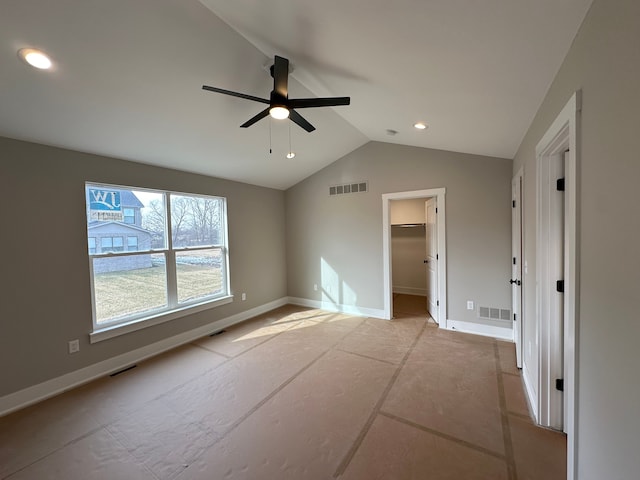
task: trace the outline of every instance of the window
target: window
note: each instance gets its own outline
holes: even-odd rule
[[[135,210],[132,208],[123,208],[123,215],[124,223],[129,224],[135,224]]]
[[[105,237],[101,238],[101,252],[109,252],[112,250],[113,246],[113,238],[111,237]]]
[[[101,240],[101,253],[115,252],[119,252],[124,250],[123,237],[118,236],[116,237],[103,237],[99,240]]]
[[[143,323],[165,316],[173,318],[173,312],[182,313],[205,305],[210,306],[230,299],[227,252],[227,233],[226,202],[225,198],[118,186],[86,184],[88,242],[92,283],[94,332],[124,324]],[[134,209],[138,210],[138,223],[132,223],[136,213]],[[96,252],[96,238],[99,238],[100,250]]]
[[[88,242],[89,254],[95,254],[96,252],[96,238],[94,237],[88,237]]]
[[[138,249],[138,237],[136,236],[128,236],[127,239],[127,250],[130,251],[137,251]]]

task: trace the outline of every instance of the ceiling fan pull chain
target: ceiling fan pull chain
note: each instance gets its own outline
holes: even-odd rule
[[[269,153],[272,154],[272,122],[270,117],[269,119],[269,143],[270,147],[269,149]]]

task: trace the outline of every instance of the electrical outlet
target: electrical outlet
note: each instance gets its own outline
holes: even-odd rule
[[[79,350],[79,340],[77,339],[73,340],[68,342],[68,350],[69,354],[77,353]]]
[[[467,310],[474,310],[474,302],[472,301],[467,301]]]
[[[317,291],[318,289],[318,285],[316,284],[314,284],[314,291]]]
[[[241,297],[242,301],[245,301],[246,299],[246,293],[242,293]]]

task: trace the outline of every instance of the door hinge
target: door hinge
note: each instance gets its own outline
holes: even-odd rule
[[[438,213],[438,209],[436,206],[435,211],[436,215]]]
[[[439,254],[436,254],[436,260],[439,260]]]
[[[516,200],[512,200],[512,208],[515,208],[516,206]]]
[[[513,316],[513,320],[516,321],[516,313],[514,313]]]
[[[438,299],[436,303],[437,305],[438,307],[439,305],[439,301]]]
[[[556,187],[557,191],[565,191],[565,178],[559,178],[558,180],[557,178]]]
[[[513,257],[513,265],[516,265],[516,257]]]
[[[555,382],[555,386],[556,390],[560,391],[564,391],[564,380],[562,379],[556,379]]]
[[[564,280],[558,280],[556,283],[556,289],[558,293],[564,293]]]

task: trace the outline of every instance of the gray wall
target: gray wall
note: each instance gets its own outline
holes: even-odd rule
[[[510,183],[512,160],[485,157],[376,142],[370,142],[286,191],[287,254],[288,284],[289,295],[314,300],[322,300],[322,289],[313,291],[313,284],[323,285],[323,261],[333,269],[331,284],[335,290],[330,295],[339,303],[374,309],[383,309],[382,224],[382,193],[446,187],[449,319],[479,322],[475,312],[466,310],[466,300],[474,300],[479,304],[510,308],[509,278],[510,274]],[[368,180],[370,192],[328,196],[329,185]]]
[[[523,164],[525,175],[525,257],[530,265],[526,285],[526,318],[535,318],[535,146],[575,90],[582,89],[583,96],[581,150],[578,168],[579,196],[579,278],[580,282],[578,332],[578,479],[583,480],[625,480],[638,477],[640,458],[638,451],[640,388],[638,369],[640,365],[640,326],[637,302],[640,279],[640,257],[637,251],[640,235],[640,216],[636,202],[636,193],[640,176],[640,135],[638,131],[640,110],[640,3],[636,0],[595,0],[564,62],[524,140],[515,159],[514,172]],[[530,322],[525,331],[529,335],[534,335]]]
[[[0,247],[2,254],[2,300],[0,304],[0,395],[4,395],[234,314],[286,296],[284,192],[240,183],[7,139],[0,137],[0,217],[2,224]],[[231,291],[237,295],[233,303],[90,345],[87,337],[92,328],[90,286],[86,232],[84,181],[100,182],[224,196],[228,202]],[[72,355],[67,354],[67,341],[80,339],[80,352]],[[240,302],[240,292],[247,292],[247,301]]]

